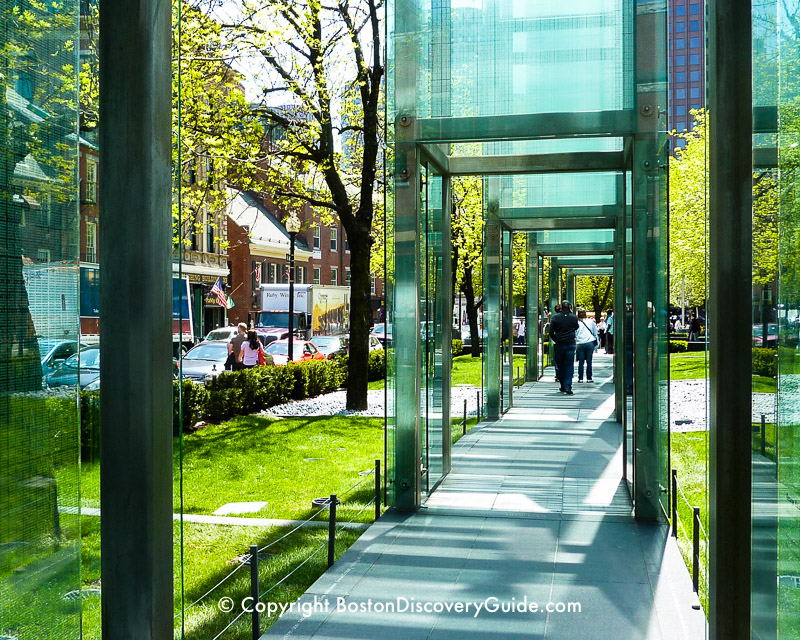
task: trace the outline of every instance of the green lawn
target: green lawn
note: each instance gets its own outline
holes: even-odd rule
[[[266,501],[268,506],[256,514],[241,514],[246,517],[301,519],[312,516],[311,499],[336,493],[342,501],[337,510],[338,521],[373,522],[374,476],[359,476],[359,472],[374,469],[374,459],[383,459],[383,418],[335,417],[273,419],[261,416],[245,416],[183,436],[184,513],[209,514],[227,502]],[[250,544],[264,545],[290,531],[281,527],[252,527],[189,523],[174,523],[176,614],[207,592],[238,565],[236,558],[247,552]],[[260,555],[260,589],[265,591],[325,543],[328,529],[303,528]],[[249,568],[244,568],[185,614],[186,638],[197,640],[213,639],[235,616],[220,612],[216,604],[223,595],[239,601],[249,593]],[[287,602],[297,599],[327,568],[327,551],[323,549],[264,600]],[[82,581],[85,587],[96,585],[100,577],[100,518],[86,516],[82,517]],[[99,506],[99,465],[84,465],[82,477],[84,506]],[[100,598],[90,597],[83,601],[85,638],[100,640]],[[246,615],[223,636],[239,640],[250,639],[250,618]],[[343,530],[337,534],[337,557],[359,537],[359,532]],[[175,511],[179,511],[178,479],[179,441],[175,439]],[[262,631],[275,620],[262,618]],[[181,533],[183,538],[183,558],[180,545]]]
[[[705,352],[698,353],[682,353],[678,354],[674,353],[670,354],[670,380],[700,379],[708,377],[708,358]],[[775,393],[776,389],[776,383],[775,378],[753,375],[752,391],[755,393]]]
[[[464,355],[453,358],[452,379],[452,386],[471,385],[481,387],[481,376],[483,357],[474,358],[470,355]],[[526,360],[525,356],[519,355],[515,355],[513,359],[514,370],[513,375],[516,376],[518,369],[519,373],[518,383],[524,376],[524,371]]]

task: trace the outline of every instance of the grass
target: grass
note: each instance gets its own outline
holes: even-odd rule
[[[670,380],[676,380],[699,379],[708,378],[708,361],[707,354],[703,352],[693,353],[670,354]],[[776,393],[776,379],[768,377],[753,375],[752,390],[755,393]]]
[[[464,435],[463,421],[463,417],[451,421],[451,443],[454,444]],[[469,432],[473,427],[477,425],[478,421],[477,417],[467,418],[467,425],[466,432]]]
[[[671,453],[672,467],[677,470],[679,490],[678,495],[678,518],[680,522],[678,529],[678,544],[688,568],[691,573],[693,560],[692,537],[693,516],[692,507],[700,507],[700,520],[705,532],[709,531],[706,481],[708,472],[707,461],[707,432],[671,433]],[[699,595],[703,608],[707,611],[708,597],[707,569],[708,565],[708,541],[700,530],[700,558]]]
[[[480,387],[482,376],[483,357],[474,358],[470,355],[464,355],[453,358],[452,379],[452,386],[459,386],[470,385]],[[526,360],[525,356],[519,355],[514,355],[513,361],[515,370],[512,375],[516,376],[517,369],[519,369],[519,374],[518,381],[524,377],[524,371]]]
[[[373,516],[374,476],[359,476],[360,471],[374,469],[374,459],[383,457],[383,418],[333,417],[271,419],[263,416],[245,416],[183,436],[184,513],[209,514],[227,502],[264,501],[268,506],[258,513],[241,515],[264,518],[304,519],[312,515],[311,499],[336,493],[342,501],[337,510],[337,521],[372,522]],[[282,527],[250,527],[183,522],[183,556],[181,565],[181,522],[174,523],[176,614],[180,613],[182,603],[189,606],[230,573],[251,544],[263,546],[290,531]],[[265,591],[319,549],[318,553],[280,586],[264,597],[263,601],[288,602],[296,600],[327,568],[327,554],[324,547],[328,530],[305,527],[260,555],[260,590]],[[249,592],[249,568],[243,568],[184,615],[185,639],[205,640],[218,634],[236,615],[221,612],[216,604],[223,595],[240,602]],[[96,585],[100,577],[100,518],[84,516],[81,547],[83,587]],[[84,638],[100,640],[100,598],[90,597],[83,601]],[[99,465],[85,465],[82,475],[84,506],[99,506]],[[250,618],[247,614],[224,635],[225,639],[250,639]],[[337,533],[336,552],[338,557],[357,539],[361,532],[343,530]],[[181,510],[178,493],[179,441],[175,439],[175,512]],[[278,618],[262,616],[262,631]],[[320,519],[327,520],[327,513],[323,512]]]

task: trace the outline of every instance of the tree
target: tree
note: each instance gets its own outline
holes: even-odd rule
[[[472,357],[479,357],[481,352],[478,310],[482,304],[482,299],[476,301],[476,277],[479,291],[482,287],[482,274],[483,218],[482,179],[475,177],[453,178],[452,186],[451,240],[452,244],[451,262],[453,294],[450,299],[455,302],[455,293],[456,287],[466,298],[466,311],[469,324]]]
[[[595,320],[599,321],[603,312],[613,304],[613,279],[609,276],[579,276],[576,280],[576,305],[593,311],[595,315]]]
[[[368,337],[370,324],[370,265],[377,180],[377,168],[382,146],[383,113],[380,107],[384,69],[381,39],[383,0],[335,0],[328,4],[310,0],[288,3],[281,0],[240,0],[237,15],[223,23],[230,49],[252,68],[260,67],[250,80],[259,85],[263,98],[255,111],[266,125],[269,138],[260,165],[266,172],[264,186],[275,202],[288,208],[307,203],[329,217],[338,217],[345,229],[351,253],[351,288],[349,382],[347,392],[347,409],[356,410],[367,408]],[[198,0],[211,12],[226,4],[213,0]]]

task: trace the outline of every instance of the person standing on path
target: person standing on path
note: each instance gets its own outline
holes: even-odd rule
[[[592,383],[592,362],[593,354],[598,345],[597,327],[593,319],[587,317],[585,308],[577,307],[577,317],[579,325],[576,335],[576,354],[578,361],[578,383],[583,382],[584,364],[586,365],[586,383]]]
[[[608,309],[606,319],[606,345],[605,349],[607,354],[613,354],[614,344],[614,324],[613,309]]]
[[[691,317],[689,334],[688,341],[698,341],[700,336],[701,329],[701,325],[699,320],[695,312],[692,312]]]
[[[523,319],[520,323],[518,331],[518,342],[521,346],[525,344],[526,324]]]
[[[606,341],[605,343],[606,323],[604,319],[603,319],[601,314],[600,321],[596,324],[598,335],[598,346],[605,349]]]
[[[550,325],[550,334],[554,343],[555,361],[560,383],[560,391],[573,396],[572,385],[576,347],[576,333],[579,327],[578,319],[571,311],[571,303],[565,299],[561,304],[561,311],[553,316]]]
[[[246,336],[248,328],[244,322],[240,322],[237,327],[237,334],[229,340],[228,349],[228,358],[225,367],[228,370],[237,371],[243,369],[243,367],[239,361],[238,357],[243,343],[247,340],[247,336]]]

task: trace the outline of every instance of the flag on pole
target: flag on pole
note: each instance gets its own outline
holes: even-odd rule
[[[216,295],[218,304],[224,308],[227,308],[227,298],[222,287],[221,282],[221,278],[218,278],[215,283],[211,289],[210,293]]]
[[[234,302],[231,296],[228,296],[227,298],[227,302],[226,309],[231,309],[235,306],[234,303]]]

